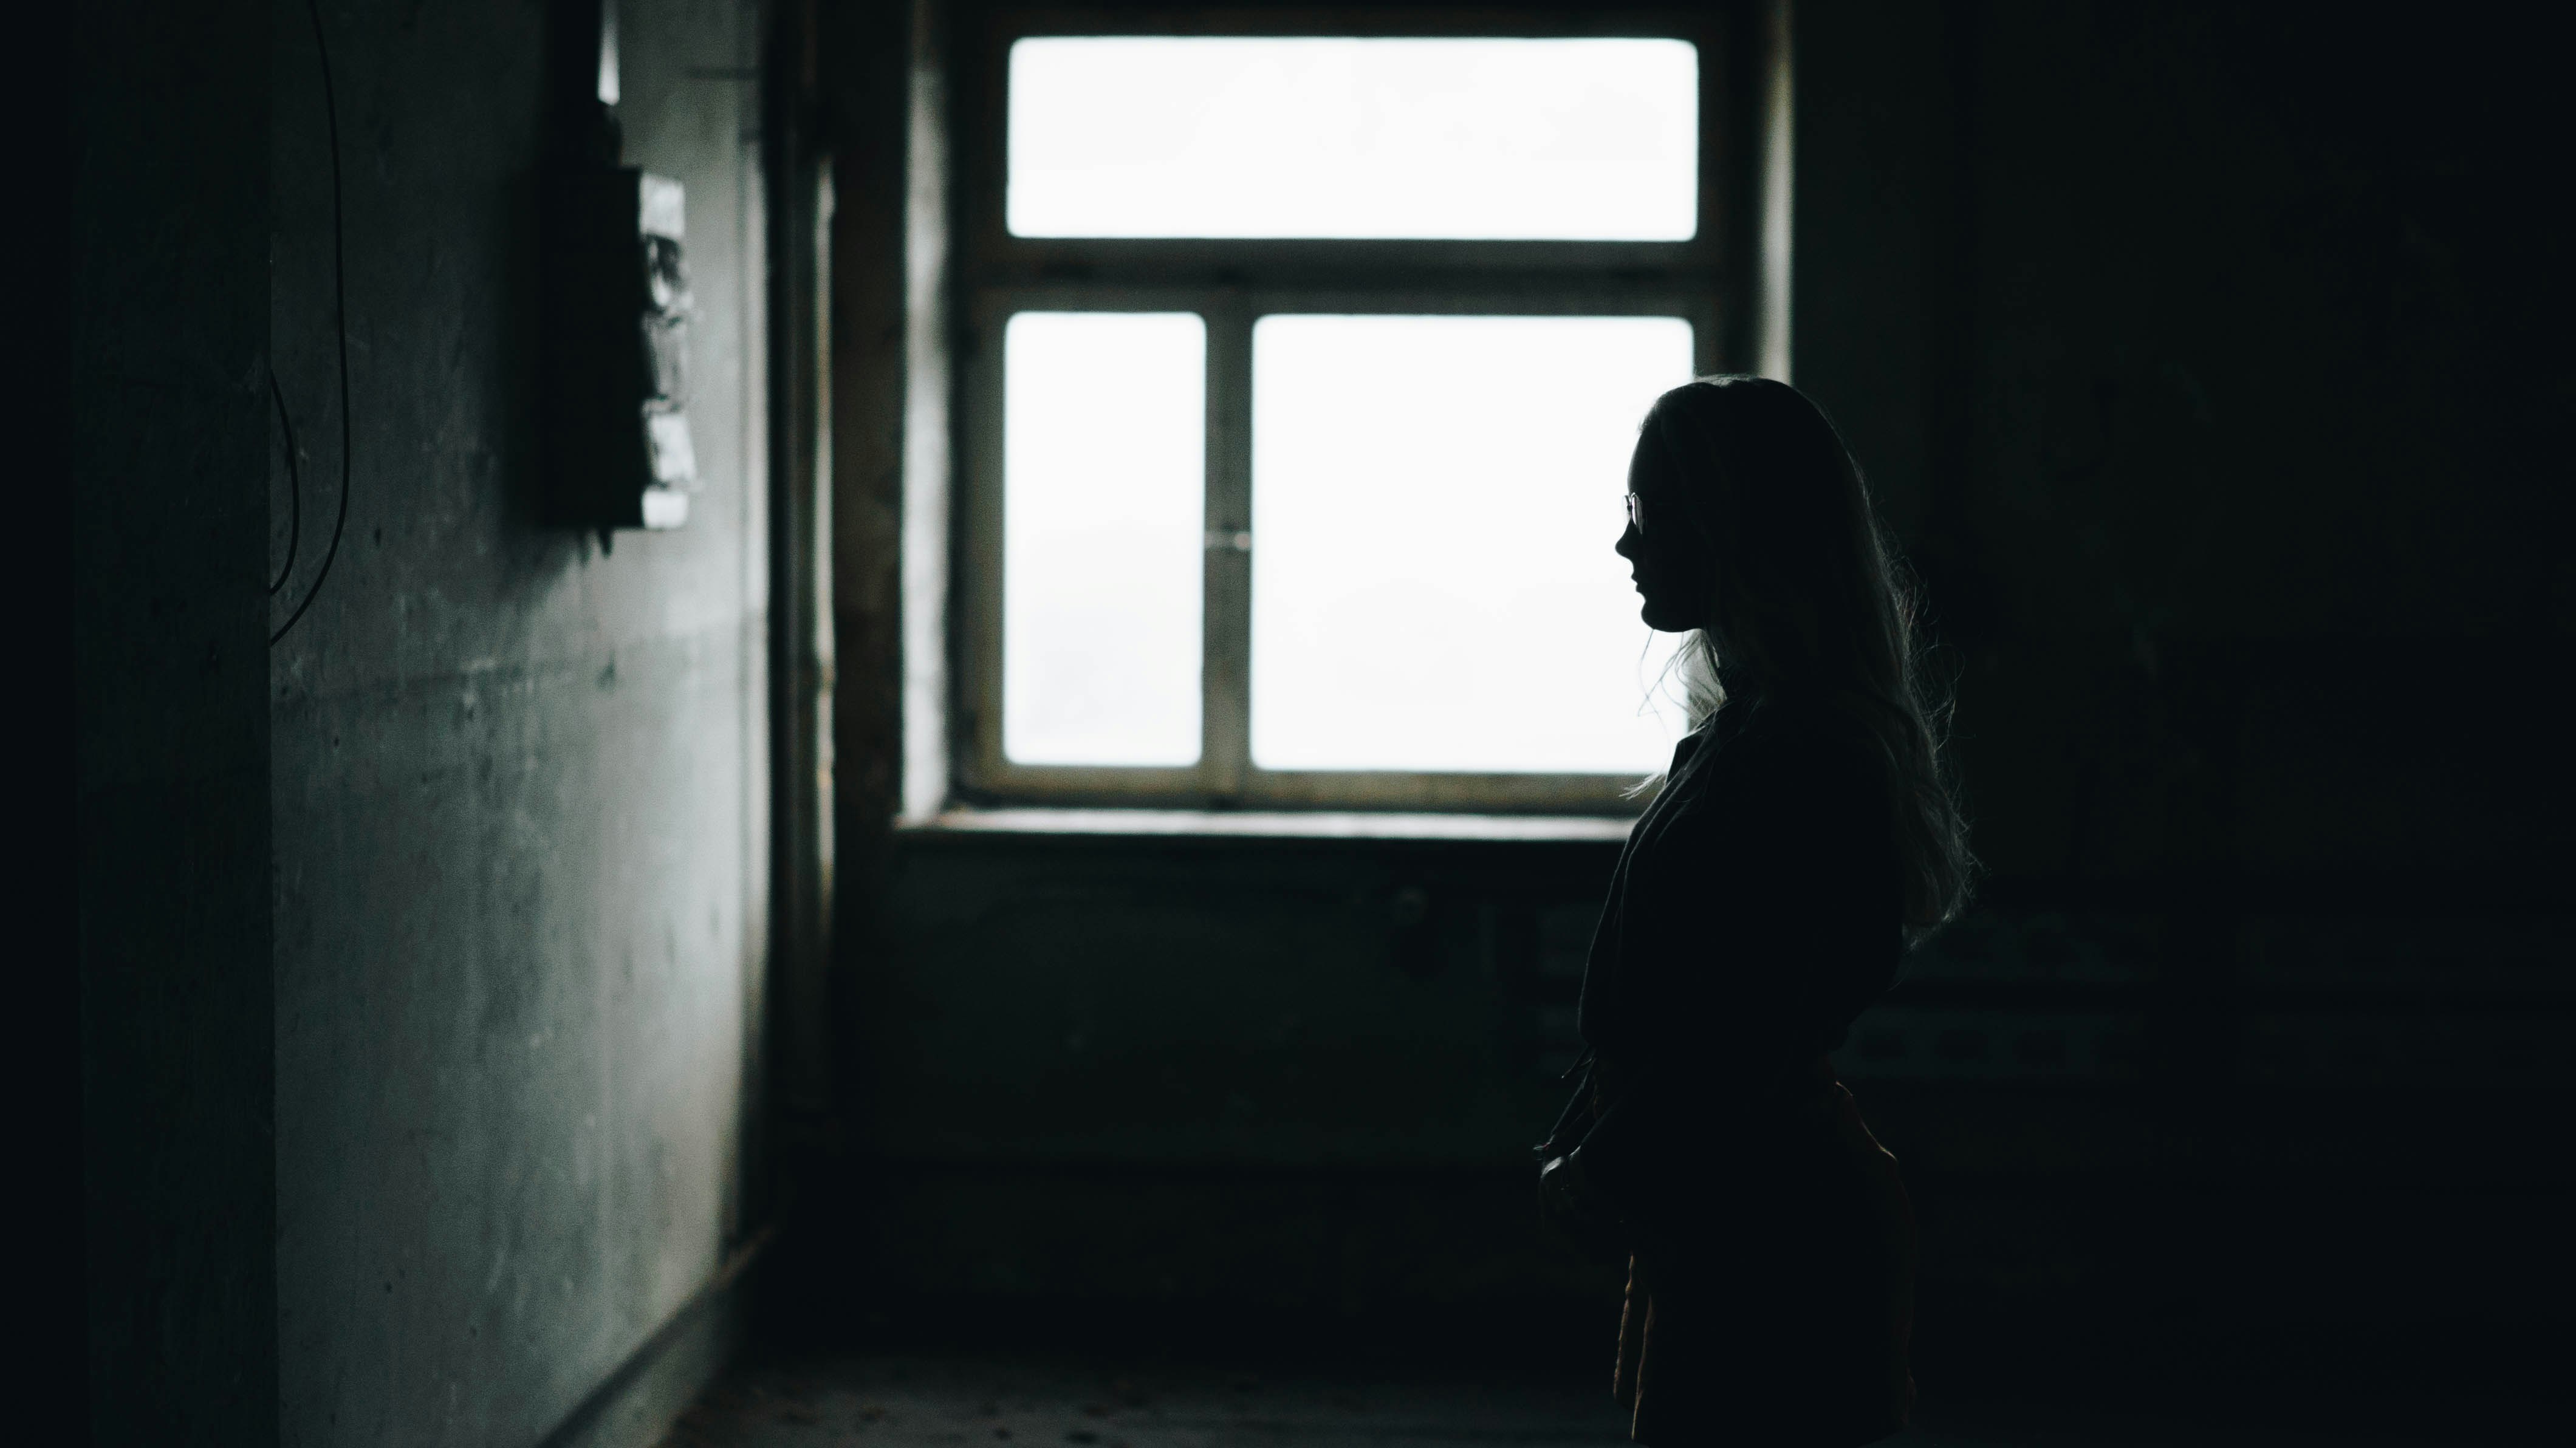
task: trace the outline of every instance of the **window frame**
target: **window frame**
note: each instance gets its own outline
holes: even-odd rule
[[[1692,326],[1695,372],[1722,371],[1736,333],[1729,298],[1750,295],[1728,263],[1745,252],[1729,222],[1740,201],[1724,184],[1735,125],[1728,13],[1639,10],[1578,16],[1462,7],[1454,11],[1186,10],[1143,8],[997,10],[964,34],[955,94],[958,388],[954,562],[953,799],[971,805],[1632,813],[1635,774],[1262,770],[1249,758],[1252,549],[1233,546],[1251,530],[1251,345],[1257,318],[1275,314],[1670,316]],[[1700,55],[1698,229],[1690,240],[1657,242],[1026,238],[1009,235],[1005,214],[1009,48],[1020,38],[1072,35],[1650,38],[1687,40]],[[1196,312],[1207,327],[1201,751],[1197,765],[1176,767],[1036,765],[1011,762],[1002,747],[1002,339],[1010,316],[1027,311]],[[1605,483],[1604,548],[1616,529]]]

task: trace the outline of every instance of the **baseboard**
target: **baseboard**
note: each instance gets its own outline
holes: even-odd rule
[[[766,1228],[731,1254],[711,1282],[649,1337],[538,1443],[538,1448],[649,1448],[730,1362],[746,1334],[751,1296],[746,1279],[775,1233]]]

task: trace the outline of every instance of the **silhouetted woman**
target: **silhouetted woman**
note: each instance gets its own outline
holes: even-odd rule
[[[1542,1155],[1542,1201],[1560,1225],[1631,1256],[1615,1383],[1638,1440],[1652,1444],[1859,1445],[1899,1431],[1911,1407],[1912,1226],[1894,1161],[1871,1136],[1828,1059],[1856,1015],[1893,982],[1906,944],[1959,909],[1972,864],[1938,757],[1938,720],[1915,679],[1909,604],[1856,466],[1831,423],[1797,390],[1766,379],[1718,376],[1665,393],[1647,416],[1630,470],[1629,525],[1616,550],[1631,562],[1650,628],[1689,634],[1681,660],[1693,724],[1622,853],[1586,967],[1579,1017],[1589,1064]]]

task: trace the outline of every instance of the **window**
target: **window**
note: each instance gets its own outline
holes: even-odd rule
[[[1262,34],[1119,34],[1022,18],[986,33],[961,81],[965,136],[959,192],[966,331],[959,788],[968,801],[1600,811],[1666,759],[1680,719],[1659,681],[1671,642],[1644,629],[1615,541],[1635,427],[1657,393],[1717,367],[1720,297],[1709,74],[1716,40],[1683,24],[1596,34],[1313,34],[1265,16]]]
[[[1147,37],[1024,37],[1010,47],[1006,213],[1010,232],[1021,237],[1688,241],[1697,231],[1698,54],[1687,42],[1661,39]]]

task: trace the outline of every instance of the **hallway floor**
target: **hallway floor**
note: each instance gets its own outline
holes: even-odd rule
[[[1036,1358],[849,1355],[751,1364],[728,1376],[672,1430],[663,1448],[1117,1448],[1311,1448],[1344,1443],[1374,1448],[1553,1448],[1626,1443],[1623,1418],[1604,1393],[1566,1382],[1370,1381],[1361,1375],[1268,1377],[1195,1368],[1116,1370]],[[1916,1427],[1887,1448],[2253,1448],[2330,1448],[2358,1444],[2400,1448],[2489,1448],[2547,1441],[2538,1412],[2471,1400],[2440,1402],[2412,1397],[2365,1404],[2348,1394],[2283,1392],[2262,1401],[2167,1415],[2030,1405],[1979,1408],[1930,1402]]]

